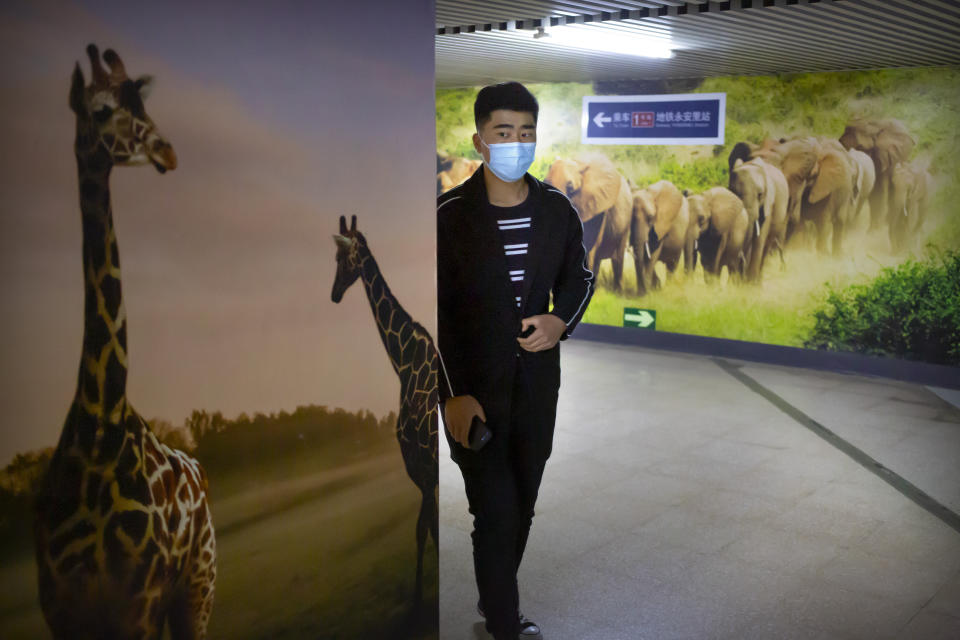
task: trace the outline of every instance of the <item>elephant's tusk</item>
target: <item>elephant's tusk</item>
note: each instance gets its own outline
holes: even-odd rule
[[[694,247],[694,251],[697,251],[698,249],[698,240],[695,240]]]
[[[760,224],[758,219],[755,223],[756,237],[759,237],[760,233]]]
[[[908,212],[906,207],[904,207],[903,212],[904,217],[908,217]]]
[[[647,259],[651,259],[651,253],[649,247],[649,241],[644,244],[646,256],[647,256]]]

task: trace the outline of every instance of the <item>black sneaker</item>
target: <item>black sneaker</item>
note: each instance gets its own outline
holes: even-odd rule
[[[520,637],[530,637],[539,636],[541,632],[539,626],[534,622],[525,617],[522,612],[518,612],[520,631]],[[480,616],[485,619],[485,614],[482,608],[480,601],[477,602],[477,611]]]

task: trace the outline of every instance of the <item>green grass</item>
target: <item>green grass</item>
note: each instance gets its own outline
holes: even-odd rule
[[[657,267],[663,287],[642,297],[637,296],[632,256],[628,254],[624,271],[624,295],[612,293],[613,278],[609,261],[602,262],[597,290],[583,319],[589,323],[622,326],[624,307],[652,309],[657,312],[656,330],[660,331],[757,342],[785,346],[802,347],[814,324],[814,311],[822,305],[828,293],[826,283],[838,287],[869,282],[886,266],[896,264],[901,257],[890,255],[881,234],[867,235],[862,231],[850,237],[849,244],[860,249],[843,258],[819,255],[800,238],[785,251],[786,267],[782,269],[779,256],[775,254],[767,261],[761,284],[738,284],[729,281],[726,272],[721,279],[706,283],[701,265],[691,274],[684,274],[681,267],[671,280],[664,282],[665,268],[661,263]]]

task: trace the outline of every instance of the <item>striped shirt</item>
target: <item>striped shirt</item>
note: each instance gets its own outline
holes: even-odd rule
[[[530,196],[521,204],[511,207],[500,207],[485,203],[486,214],[496,222],[506,258],[510,280],[513,287],[514,297],[517,307],[521,307],[523,284],[526,273],[527,257],[531,232],[532,213],[533,207],[531,198]]]

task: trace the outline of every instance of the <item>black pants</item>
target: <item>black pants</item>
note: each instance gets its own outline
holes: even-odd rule
[[[463,476],[470,512],[475,517],[472,535],[475,573],[481,602],[486,616],[487,628],[497,640],[505,639],[514,640],[519,632],[517,574],[526,545],[534,514],[534,507],[546,462],[551,452],[556,412],[557,395],[551,392],[548,397],[536,397],[521,365],[516,375],[509,418],[489,423],[495,437],[478,453],[461,447],[447,434],[448,439],[457,450],[456,460]]]

